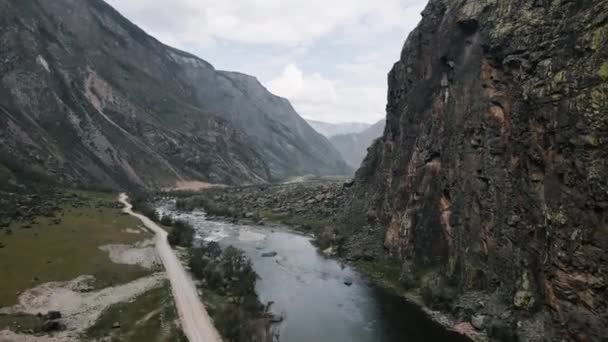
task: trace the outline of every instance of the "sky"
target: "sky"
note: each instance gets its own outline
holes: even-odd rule
[[[105,0],[129,19],[166,44],[194,54],[214,65],[217,69],[243,72],[257,77],[271,92],[289,99],[298,113],[305,118],[329,122],[361,122],[374,123],[385,117],[388,72],[399,58],[402,46],[409,33],[421,19],[420,14],[428,0]]]

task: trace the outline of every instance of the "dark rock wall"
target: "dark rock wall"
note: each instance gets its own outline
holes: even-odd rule
[[[494,308],[477,309],[490,315],[508,311],[501,320],[517,332],[522,340],[566,340],[603,341],[608,335],[607,249],[608,240],[608,1],[490,0],[431,0],[423,14],[423,20],[405,43],[401,58],[390,73],[386,129],[383,137],[375,143],[357,174],[354,189],[357,198],[365,198],[369,217],[386,230],[384,244],[387,251],[403,260],[403,277],[419,274],[421,283],[435,273],[441,279],[439,283],[457,292],[455,302],[474,292],[496,304]]]

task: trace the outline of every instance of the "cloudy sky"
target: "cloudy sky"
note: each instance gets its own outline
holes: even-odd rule
[[[151,34],[167,44],[195,54],[211,63],[218,69],[238,71],[253,75],[275,94],[288,98],[301,115],[308,118],[330,122],[344,122],[355,121],[373,123],[385,117],[386,89],[386,75],[399,56],[404,40],[420,19],[420,13],[428,0],[106,0],[123,14]]]

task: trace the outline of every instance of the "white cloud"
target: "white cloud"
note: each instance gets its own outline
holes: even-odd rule
[[[197,41],[207,44],[210,40],[229,40],[235,42],[251,44],[283,44],[294,45],[309,44],[332,31],[346,27],[357,28],[375,32],[397,28],[411,29],[413,23],[406,19],[413,15],[417,16],[423,0],[277,0],[174,0],[170,1],[150,0],[108,0],[109,3],[128,15],[143,27],[162,37],[168,38],[182,46]]]
[[[419,21],[421,10],[428,0],[106,0],[126,16],[154,36],[168,44],[196,54],[223,69],[240,71],[256,76],[273,91],[289,99],[302,116],[328,121],[360,121],[375,122],[385,115],[386,89],[386,75],[399,56],[399,52],[408,33]]]
[[[291,63],[283,69],[282,73],[268,83],[269,88],[273,93],[290,99],[296,110],[308,118],[334,122],[361,121],[374,122],[383,116],[386,91],[383,87],[376,87],[367,85],[351,84],[347,81],[338,80],[334,81],[325,78],[317,72],[306,76],[297,65]]]
[[[281,96],[292,99],[292,101],[304,101],[313,103],[320,102],[333,102],[337,101],[337,94],[333,82],[324,78],[317,73],[305,77],[296,64],[289,64],[284,69],[281,75],[269,82],[269,87],[272,92]]]

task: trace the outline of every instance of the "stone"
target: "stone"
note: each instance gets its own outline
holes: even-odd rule
[[[44,317],[48,320],[56,320],[62,318],[62,316],[61,312],[57,311],[48,311],[46,315]]]
[[[471,324],[478,330],[484,330],[486,326],[486,322],[487,318],[485,315],[474,315],[471,320]]]
[[[114,322],[112,325],[112,329],[117,329],[121,327],[121,324],[118,322]]]
[[[282,315],[275,314],[271,314],[269,318],[269,322],[274,324],[279,323],[281,323],[284,319]]]
[[[61,321],[57,320],[46,320],[43,324],[41,328],[42,331],[47,332],[53,332],[58,331],[65,330],[65,326]]]

